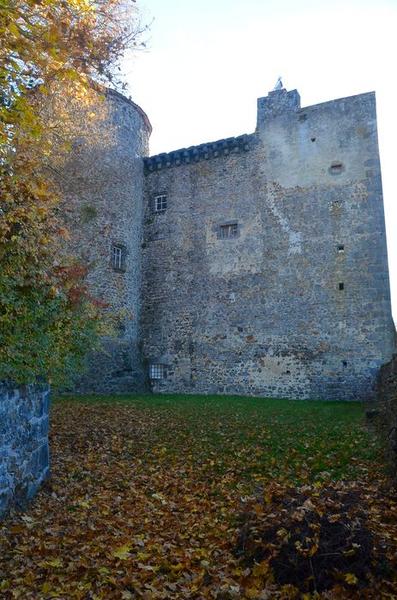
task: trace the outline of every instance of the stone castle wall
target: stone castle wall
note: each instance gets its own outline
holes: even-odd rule
[[[9,384],[0,383],[0,518],[11,508],[23,508],[26,502],[32,498],[41,484],[47,477],[49,473],[48,430],[49,393],[48,386],[25,386],[17,388]]]
[[[143,261],[144,270],[142,328],[143,351],[146,364],[162,365],[163,378],[151,380],[154,391],[244,394],[298,398],[367,399],[373,395],[379,366],[390,359],[394,348],[394,327],[391,315],[386,246],[374,94],[369,93],[300,109],[298,93],[277,90],[258,100],[258,125],[255,134],[147,158]],[[155,196],[160,194],[167,194],[167,210],[157,213],[152,209]],[[236,236],[224,239],[221,226],[236,225]]]
[[[63,211],[66,225],[71,235],[67,250],[89,268],[87,283],[93,296],[107,306],[106,311],[112,325],[109,333],[103,340],[103,351],[95,354],[89,358],[89,369],[76,385],[75,390],[79,392],[123,392],[140,390],[144,385],[145,375],[143,371],[139,346],[139,331],[141,288],[141,261],[143,189],[143,158],[148,152],[148,142],[151,126],[144,112],[131,101],[114,91],[108,91],[105,101],[98,100],[97,106],[78,110],[76,116],[80,121],[81,136],[75,138],[70,160],[62,169]],[[122,251],[122,268],[114,269],[112,254],[115,245]],[[95,118],[90,120],[91,112],[95,112]]]

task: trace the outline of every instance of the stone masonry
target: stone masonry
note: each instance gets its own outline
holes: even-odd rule
[[[31,385],[18,388],[9,384],[0,383],[0,518],[12,507],[22,508],[33,496],[43,481],[47,478],[49,471],[48,429],[49,397],[50,393],[47,386]]]
[[[141,389],[146,385],[139,346],[139,326],[141,282],[141,257],[144,172],[143,157],[148,151],[148,142],[151,126],[146,115],[136,104],[114,91],[108,91],[105,102],[100,100],[96,109],[97,116],[93,124],[84,110],[80,108],[76,117],[82,122],[75,127],[84,134],[76,138],[69,162],[62,169],[61,187],[64,200],[62,209],[66,226],[71,236],[68,249],[89,269],[87,282],[92,295],[104,304],[111,324],[111,329],[103,340],[103,349],[90,358],[88,371],[77,384],[76,392],[90,392],[115,393]],[[113,267],[113,248],[118,248],[123,257],[118,269]]]
[[[297,398],[366,399],[372,396],[378,368],[392,355],[394,326],[391,317],[380,169],[378,153],[374,93],[370,93],[300,109],[299,93],[280,89],[258,100],[257,130],[251,135],[147,159],[143,302],[143,347],[148,363],[164,364],[160,379],[152,380],[155,391],[244,394]],[[167,211],[154,214],[150,199],[161,193],[167,193]],[[220,234],[223,224],[236,224],[237,234],[225,239]]]
[[[220,393],[296,398],[367,399],[373,396],[379,367],[390,359],[394,350],[394,327],[391,314],[386,244],[374,92],[300,108],[299,92],[277,89],[258,99],[257,126],[254,133],[145,158],[148,124],[136,106],[125,100],[126,111],[132,114],[119,145],[96,159],[94,167],[83,174],[77,170],[74,197],[81,210],[81,190],[97,212],[94,220],[80,227],[80,243],[96,265],[91,275],[94,290],[113,307],[126,309],[122,325],[128,343],[125,347],[131,366],[130,377],[110,359],[102,358],[101,366],[87,375],[83,389],[95,391],[138,391],[148,384],[155,392]],[[115,274],[109,256],[113,239],[128,247],[125,272]],[[124,110],[122,97],[117,97],[117,111]]]
[[[390,474],[397,480],[397,354],[395,354],[391,360],[382,366],[379,373],[377,394],[376,401],[371,409],[367,411],[367,417],[369,423],[373,422],[381,435],[383,442],[383,446],[388,462]]]

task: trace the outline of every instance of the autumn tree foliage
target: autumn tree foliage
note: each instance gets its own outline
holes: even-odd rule
[[[0,0],[0,275],[0,379],[11,379],[19,383],[31,381],[39,376],[60,383],[81,366],[84,356],[95,344],[100,329],[101,317],[98,302],[91,298],[84,283],[85,270],[62,253],[63,241],[68,235],[60,220],[58,192],[50,170],[66,158],[74,133],[67,110],[68,100],[82,106],[98,100],[98,85],[119,86],[118,63],[127,48],[139,45],[140,26],[131,0]]]

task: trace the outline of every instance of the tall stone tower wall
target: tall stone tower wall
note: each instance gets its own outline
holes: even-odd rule
[[[171,392],[232,393],[295,398],[364,399],[371,397],[379,367],[391,358],[394,348],[394,327],[391,315],[387,258],[374,94],[368,93],[300,109],[299,93],[280,89],[259,100],[256,133],[147,158],[143,262],[144,268],[142,337],[144,356],[150,368],[153,390]],[[157,210],[160,196],[166,197],[166,210]]]
[[[108,91],[104,99],[99,98],[96,107],[80,108],[76,117],[80,122],[81,136],[75,139],[68,163],[62,170],[63,206],[65,221],[71,236],[68,246],[68,251],[79,258],[89,269],[87,282],[92,295],[107,306],[106,311],[114,326],[103,340],[103,351],[97,353],[89,358],[89,369],[77,385],[77,390],[85,392],[124,392],[142,389],[145,380],[138,343],[140,325],[142,214],[143,198],[143,158],[148,152],[148,139],[152,128],[144,112],[135,104],[116,92]]]

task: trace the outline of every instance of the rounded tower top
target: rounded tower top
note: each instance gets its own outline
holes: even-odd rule
[[[127,97],[121,93],[111,88],[106,88],[106,95],[117,99],[122,102],[126,103],[133,107],[140,115],[142,118],[149,135],[152,133],[152,126],[148,117],[144,110],[137,104]]]

